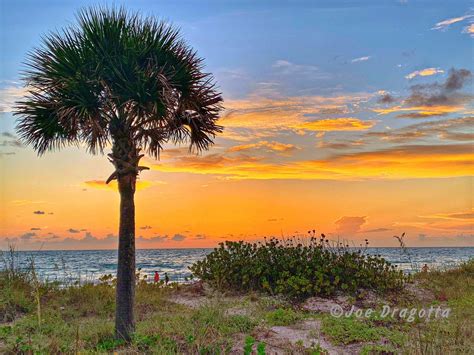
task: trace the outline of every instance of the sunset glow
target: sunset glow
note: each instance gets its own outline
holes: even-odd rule
[[[216,14],[206,13],[198,3],[156,3],[128,2],[128,7],[168,19],[181,27],[184,39],[205,58],[206,70],[213,73],[224,96],[224,109],[218,123],[225,128],[208,152],[197,154],[186,146],[165,145],[158,160],[146,155],[141,163],[151,169],[140,174],[135,197],[137,248],[212,247],[225,240],[257,240],[267,236],[306,235],[310,228],[324,233],[333,239],[344,238],[358,246],[366,237],[373,246],[397,246],[394,236],[406,232],[409,246],[474,246],[473,226],[474,122],[472,59],[473,10],[465,3],[436,2],[429,11],[406,0],[383,5],[344,7],[325,2],[288,7],[278,2],[266,6],[249,3],[239,10],[230,1],[216,5]],[[104,184],[113,169],[105,154],[92,155],[81,145],[39,155],[19,140],[15,131],[14,103],[26,93],[18,79],[26,53],[39,43],[42,34],[72,22],[74,12],[88,1],[67,4],[51,3],[43,7],[21,2],[2,12],[2,70],[0,74],[0,249],[13,242],[21,249],[109,249],[117,247],[119,200],[116,183]],[[203,15],[194,20],[196,11]]]

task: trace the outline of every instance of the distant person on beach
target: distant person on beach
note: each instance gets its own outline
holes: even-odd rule
[[[157,283],[160,281],[160,277],[158,272],[156,271],[155,270],[154,278],[154,282]]]
[[[169,278],[167,273],[163,274],[165,275],[165,285],[168,285],[169,282]]]
[[[427,271],[428,273],[429,268],[427,264],[424,264],[423,268],[422,266],[422,272],[426,273]]]

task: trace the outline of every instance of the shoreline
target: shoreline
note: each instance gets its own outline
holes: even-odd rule
[[[89,252],[106,251],[117,252],[117,248],[107,248],[105,249],[43,249],[39,250],[35,249],[15,249],[16,252],[39,252],[37,253],[46,252]],[[136,248],[136,251],[158,251],[156,250],[170,251],[177,250],[175,251],[188,250],[213,250],[219,246],[214,247],[190,248],[186,247],[178,248]],[[462,249],[473,248],[474,250],[474,245],[466,245],[464,246],[407,246],[406,249]],[[400,246],[371,246],[366,249],[400,249]],[[0,249],[0,253],[3,252],[8,252],[8,249]],[[360,247],[351,247],[350,245],[349,249],[360,249]]]
[[[52,282],[60,282],[66,284],[71,284],[78,281],[82,284],[90,282],[97,283],[99,279],[105,275],[116,275],[116,250],[105,251],[101,250],[81,251],[40,251],[32,252],[15,250],[15,265],[20,268],[25,269],[29,268],[31,261],[30,256],[34,259],[37,273],[42,280],[48,279]],[[406,273],[412,273],[420,270],[425,263],[432,269],[442,270],[451,269],[463,262],[468,260],[470,255],[474,255],[474,247],[424,248],[408,248],[408,252],[412,254],[411,258],[398,248],[382,248],[368,247],[369,254],[376,254],[380,252],[385,259],[398,267]],[[158,271],[161,276],[167,271],[171,281],[184,283],[191,274],[189,267],[195,262],[202,259],[215,249],[191,249],[142,249],[137,251],[137,269],[151,280],[155,271]],[[0,261],[9,257],[7,252],[0,255]],[[4,269],[5,263],[0,263],[0,270]],[[443,254],[439,255],[440,250]]]

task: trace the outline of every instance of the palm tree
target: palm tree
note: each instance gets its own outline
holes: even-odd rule
[[[111,145],[113,151],[107,156],[116,169],[106,181],[118,180],[120,199],[120,215],[116,299],[116,337],[129,341],[134,329],[135,257],[135,214],[134,197],[137,175],[147,167],[139,166],[142,151],[157,159],[165,142],[188,143],[191,151],[207,150],[217,133],[223,130],[216,122],[221,108],[222,96],[216,89],[212,75],[203,71],[203,61],[181,38],[178,30],[167,23],[128,12],[122,9],[90,8],[79,12],[76,25],[45,37],[41,47],[30,52],[24,77],[28,90],[26,98],[17,103],[17,131],[22,141],[32,146],[39,155],[69,145],[84,145],[91,154],[102,153]]]

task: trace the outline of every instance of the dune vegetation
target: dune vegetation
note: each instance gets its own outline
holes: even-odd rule
[[[102,353],[121,352],[171,354],[175,353],[198,354],[252,354],[281,353],[317,354],[338,353],[408,353],[412,354],[453,353],[467,353],[473,348],[474,298],[474,261],[467,262],[452,270],[421,272],[395,287],[377,289],[377,283],[371,284],[371,289],[343,290],[342,286],[329,292],[315,293],[295,298],[292,289],[287,295],[285,288],[274,294],[263,288],[243,287],[240,291],[236,287],[218,288],[212,282],[196,281],[186,284],[149,283],[137,273],[135,312],[137,316],[137,328],[129,344],[114,337],[115,281],[111,276],[104,277],[97,283],[63,285],[39,280],[36,274],[33,260],[30,269],[18,270],[10,259],[12,254],[5,254],[0,277],[0,353],[68,353],[89,352]],[[449,318],[427,320],[417,318],[411,323],[399,317],[383,318],[376,314],[366,318],[352,316],[336,318],[320,306],[326,304],[353,305],[363,308],[371,307],[380,310],[384,303],[395,307],[420,307],[439,306],[452,308]],[[242,275],[233,274],[232,279],[248,275],[248,270],[241,267]],[[202,269],[205,262],[194,266],[195,270]],[[293,245],[301,254],[303,246]],[[244,246],[230,245],[236,249]],[[216,253],[224,253],[220,248]],[[353,255],[354,262],[359,259]]]
[[[316,295],[330,296],[338,292],[352,294],[364,290],[371,290],[381,293],[398,290],[402,287],[407,278],[402,272],[379,256],[367,254],[364,248],[350,248],[348,244],[332,242],[327,239],[323,233],[318,239],[311,230],[312,236],[308,239],[297,239],[291,238],[282,240],[275,238],[267,239],[263,242],[251,243],[241,241],[221,243],[211,254],[191,267],[191,271],[201,280],[208,282],[215,287],[222,290],[231,289],[238,291],[262,291],[272,294],[279,294],[295,299],[299,299]]]

